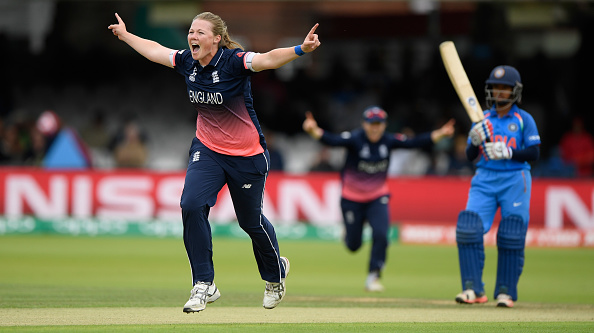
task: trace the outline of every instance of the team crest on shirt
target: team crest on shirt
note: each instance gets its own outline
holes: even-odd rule
[[[364,145],[361,150],[360,149],[359,156],[362,158],[369,158],[371,154],[370,155],[370,150],[368,145]]]
[[[189,77],[189,79],[192,83],[193,82],[195,81],[195,77],[197,73],[197,69],[195,66],[193,72]]]
[[[389,151],[386,145],[383,144],[379,146],[379,153],[381,158],[387,158],[388,156]]]
[[[217,72],[216,70],[212,72],[212,75],[213,83],[218,83],[219,81],[218,70]]]
[[[516,132],[518,129],[518,125],[514,123],[510,123],[508,126],[508,130],[511,132]]]

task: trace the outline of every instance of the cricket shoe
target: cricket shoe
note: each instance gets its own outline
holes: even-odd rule
[[[497,307],[505,307],[510,308],[514,306],[514,303],[510,295],[506,294],[499,294],[497,297]]]
[[[483,293],[481,293],[477,296],[473,289],[467,289],[457,295],[455,299],[457,303],[464,304],[486,303],[488,300],[487,296]]]
[[[263,307],[267,309],[272,309],[276,307],[282,300],[286,292],[285,279],[289,275],[290,265],[289,260],[285,257],[281,257],[280,259],[285,268],[285,278],[281,278],[281,282],[277,283],[273,282],[266,282],[266,284],[263,301]]]
[[[217,300],[220,296],[220,292],[216,286],[214,282],[197,282],[191,291],[191,295],[189,299],[184,306],[183,312],[188,313],[198,312],[204,310],[207,303],[211,303]]]
[[[370,272],[366,280],[365,290],[368,292],[380,292],[384,291],[384,287],[381,283],[380,281],[379,274],[376,272]]]

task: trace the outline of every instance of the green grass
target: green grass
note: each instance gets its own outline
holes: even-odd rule
[[[158,332],[170,331],[175,332],[218,332],[222,333],[243,332],[273,333],[284,332],[355,332],[359,333],[376,332],[448,332],[452,333],[467,332],[535,332],[541,333],[576,332],[591,332],[593,325],[586,323],[556,323],[495,323],[491,324],[477,323],[383,323],[361,324],[357,323],[339,324],[270,324],[266,325],[254,324],[198,325],[153,325],[149,326],[143,325],[134,326],[122,325],[75,326],[69,327],[62,326],[50,327],[11,327],[1,331],[6,332],[63,332],[67,330],[73,332],[83,331],[88,332],[145,332],[149,331]]]
[[[181,307],[188,297],[191,284],[189,267],[181,239],[76,237],[42,235],[0,236],[0,308],[78,308],[101,307]],[[451,301],[460,288],[457,251],[454,246],[391,245],[387,265],[382,279],[387,291],[371,296],[363,290],[370,245],[365,245],[358,253],[350,253],[339,242],[311,241],[280,241],[281,254],[291,259],[291,270],[289,295],[280,306],[289,307],[390,307],[440,307],[421,300]],[[594,305],[594,250],[581,248],[565,249],[527,248],[526,262],[519,286],[519,304],[550,304],[561,309],[566,305]],[[217,302],[217,307],[260,307],[264,285],[259,276],[249,240],[216,238],[214,244],[215,280],[223,295]],[[486,327],[476,323],[434,323],[350,324],[282,324],[286,332],[325,331],[375,331],[366,327],[375,327],[380,331],[434,331],[441,332],[466,331],[498,330],[506,323],[489,323]],[[257,330],[261,332],[279,331],[275,324],[246,324],[228,325],[202,325],[201,330],[233,332]],[[537,323],[529,324],[527,330],[542,332],[571,330],[584,331],[593,329],[592,323]],[[497,252],[495,248],[487,246],[484,279],[488,295],[491,300],[495,281]],[[184,331],[192,329],[192,325],[110,325],[109,331],[168,330]],[[64,326],[12,327],[7,331],[64,331]],[[105,326],[69,326],[68,330],[105,331]],[[516,323],[522,332],[526,323]]]

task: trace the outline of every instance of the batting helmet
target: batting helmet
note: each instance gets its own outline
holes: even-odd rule
[[[521,82],[521,78],[519,72],[513,66],[502,65],[494,68],[491,72],[486,82],[485,90],[487,106],[490,108],[494,103],[501,105],[517,103],[521,103],[521,97],[523,86]],[[509,99],[501,100],[502,99],[497,100],[496,96],[493,92],[493,84],[503,84],[512,87],[512,93]]]

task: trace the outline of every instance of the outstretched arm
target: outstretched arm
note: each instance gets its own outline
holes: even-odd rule
[[[311,112],[307,110],[306,114],[306,118],[302,126],[304,131],[310,135],[312,137],[317,140],[319,140],[322,136],[324,132],[318,125]]]
[[[137,36],[127,31],[125,24],[117,13],[115,15],[118,23],[109,25],[108,27],[112,32],[116,36],[130,46],[140,54],[149,60],[169,67],[173,67],[169,59],[169,55],[173,50],[165,47],[154,41],[145,39]]]
[[[255,55],[252,61],[252,67],[254,71],[259,71],[278,68],[296,59],[300,56],[296,52],[295,47],[287,47],[285,48],[277,48],[265,53]],[[299,47],[305,53],[313,52],[321,43],[318,38],[318,35],[314,33],[319,24],[316,23],[309,32],[304,41]]]
[[[440,128],[431,132],[431,138],[434,143],[435,143],[446,137],[452,137],[455,131],[454,127],[455,121],[454,119],[450,119],[449,121]]]

